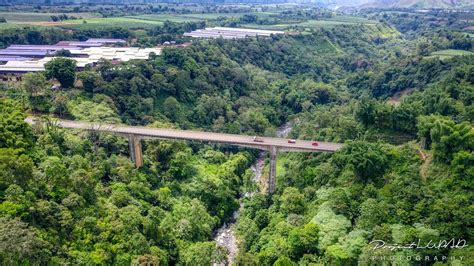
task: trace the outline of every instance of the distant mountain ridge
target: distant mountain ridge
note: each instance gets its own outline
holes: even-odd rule
[[[474,0],[370,0],[361,6],[363,7],[396,8],[423,8],[421,9],[428,8],[426,9],[435,8],[452,8],[456,9],[465,8],[470,8],[470,9],[474,8]]]
[[[336,9],[342,7],[362,7],[385,8],[410,8],[429,9],[436,8],[459,9],[474,9],[474,0],[316,0],[316,2],[324,6],[329,8]]]
[[[389,8],[416,8],[423,9],[438,8],[461,9],[474,9],[474,0],[0,0],[0,5],[10,4],[83,4],[87,3],[102,4],[128,4],[139,3],[143,4],[150,3],[173,3],[177,4],[190,3],[216,4],[233,3],[275,4],[276,3],[315,3],[328,8],[337,9],[343,7],[358,7]]]

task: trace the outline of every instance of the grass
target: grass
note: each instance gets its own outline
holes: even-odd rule
[[[329,40],[326,39],[317,44],[317,50],[321,53],[323,53],[338,52],[336,53],[343,52]]]
[[[339,18],[335,18],[324,20],[308,20],[308,21],[297,24],[298,26],[302,27],[313,28],[328,27],[332,27],[340,25],[355,25],[359,24],[368,25],[376,25],[377,23],[378,22],[374,22],[363,19],[358,20],[341,17]]]
[[[42,22],[51,21],[51,16],[58,16],[64,13],[46,13],[24,12],[0,12],[0,16],[6,19],[8,23],[23,23]],[[90,18],[99,17],[99,15],[95,13],[67,13],[66,15],[70,16],[86,18],[86,19]]]
[[[301,28],[325,28],[332,27],[340,25],[357,25],[361,24],[366,25],[377,25],[378,22],[359,17],[347,16],[336,16],[336,17],[324,19],[325,20],[308,20],[304,22],[289,22],[280,24],[268,25],[246,24],[242,26],[245,27],[258,29],[279,30],[289,29],[288,28],[294,26]]]
[[[448,49],[446,50],[442,50],[431,53],[431,55],[425,58],[430,58],[437,57],[442,60],[451,58],[455,56],[461,56],[474,55],[474,53],[469,51],[461,50]]]
[[[369,20],[365,18],[360,17],[348,16],[334,16],[336,17],[329,18],[324,21],[332,21],[343,22],[353,24],[360,24],[358,23],[367,24],[378,24],[378,22],[377,21]]]
[[[62,28],[75,30],[82,29],[80,30],[88,29],[107,28],[120,27],[130,29],[146,29],[158,26],[164,23],[160,21],[146,20],[127,17],[115,17],[113,18],[96,18],[81,20],[74,20],[64,21],[64,23],[55,25]],[[83,22],[86,21],[86,23]]]
[[[178,23],[187,22],[192,22],[203,21],[203,19],[201,19],[190,17],[179,16],[164,14],[160,15],[147,15],[129,16],[125,17],[128,18],[141,20],[148,21],[155,21],[162,22],[169,21]]]
[[[290,24],[277,24],[269,25],[251,24],[243,24],[242,27],[245,28],[255,29],[270,30],[282,30],[286,29],[292,25]]]
[[[37,29],[42,28],[46,28],[42,26],[40,26],[27,24],[9,23],[0,23],[0,30],[9,29],[14,29],[26,27],[37,28]]]
[[[148,29],[160,25],[167,21],[179,23],[188,22],[195,22],[215,19],[219,17],[240,17],[247,13],[207,13],[185,14],[148,14],[132,16],[106,18],[102,18],[96,13],[66,13],[69,15],[82,18],[80,19],[59,21],[55,22],[51,21],[51,16],[57,16],[63,13],[44,13],[22,12],[15,12],[11,13],[5,12],[0,12],[0,17],[4,17],[8,23],[4,23],[0,24],[0,29],[9,28],[14,28],[20,25],[29,25],[57,27],[74,30],[83,29],[93,29],[102,28],[121,27],[133,30],[138,29]],[[259,16],[268,16],[275,13],[266,12],[258,13]],[[280,28],[278,25],[272,28]]]
[[[216,19],[220,17],[235,17],[237,18],[249,13],[196,13],[194,14],[178,14],[174,15],[166,14],[151,14],[132,16],[127,16],[127,18],[131,18],[145,20],[158,21],[162,21],[162,22],[166,21],[179,22],[177,23],[184,22],[192,22]],[[266,12],[261,12],[256,14],[260,17],[265,17],[276,13]]]
[[[193,14],[185,14],[179,15],[180,17],[191,18],[199,19],[204,20],[209,20],[216,19],[219,17],[240,17],[246,14],[251,14],[249,13],[197,13]],[[274,14],[276,13],[266,12],[257,12],[259,13],[255,13],[253,14],[260,16],[258,17],[263,17]]]
[[[60,15],[60,13],[31,13],[33,12],[14,13],[0,12],[0,17],[5,17],[9,23],[0,24],[0,29],[17,27],[17,25],[24,25],[51,26],[74,30],[84,30],[91,29],[121,27],[133,30],[147,29],[162,25],[165,21],[169,21],[178,23],[203,21],[216,19],[219,17],[240,17],[249,13],[206,13],[184,14],[148,14],[132,16],[105,18],[101,18],[95,13],[67,13],[70,15],[83,18],[81,19],[53,22],[49,19],[53,15]],[[369,25],[376,25],[377,21],[372,21],[364,18],[349,16],[335,16],[335,17],[322,20],[309,20],[304,22],[294,21],[287,21],[280,24],[267,25],[249,24],[242,25],[242,27],[259,29],[278,30],[284,30],[292,27],[307,28],[333,27],[339,25],[356,25],[360,24]],[[267,17],[276,14],[271,12],[253,13],[261,17]]]

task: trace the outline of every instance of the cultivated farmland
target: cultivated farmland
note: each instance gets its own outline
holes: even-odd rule
[[[160,21],[149,20],[145,20],[127,17],[116,17],[114,18],[96,18],[81,20],[71,20],[65,21],[54,26],[62,27],[61,28],[77,30],[80,29],[90,29],[103,28],[120,27],[130,29],[145,29],[154,27],[164,24]]]
[[[59,16],[64,14],[62,13],[47,13],[25,12],[0,12],[0,16],[6,19],[10,23],[29,23],[44,22],[51,21],[51,16]],[[87,19],[99,17],[101,15],[94,13],[89,13],[86,12],[82,13],[67,13],[68,16],[74,16],[74,17]]]
[[[474,55],[474,53],[469,51],[461,50],[449,49],[445,49],[447,50],[442,50],[431,53],[431,55],[426,58],[430,58],[437,57],[442,60],[451,58],[455,56],[463,56]]]

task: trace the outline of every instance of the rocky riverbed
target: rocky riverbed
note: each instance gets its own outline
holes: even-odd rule
[[[254,193],[245,193],[239,198],[240,204],[240,208],[233,213],[232,220],[228,223],[224,223],[215,233],[214,241],[216,241],[217,245],[223,247],[228,251],[227,264],[222,263],[220,264],[214,264],[214,266],[220,266],[231,265],[238,253],[238,244],[237,239],[233,231],[233,226],[239,217],[241,209],[243,208],[242,200],[248,197],[252,197]],[[261,152],[255,161],[251,166],[251,169],[253,173],[253,180],[256,184],[260,185],[265,159],[267,156],[267,152]],[[290,123],[287,123],[277,129],[276,136],[281,137],[287,137],[292,128]]]

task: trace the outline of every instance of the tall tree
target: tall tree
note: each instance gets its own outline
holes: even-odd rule
[[[69,88],[73,86],[75,81],[76,75],[75,71],[76,69],[76,61],[63,57],[59,57],[52,60],[45,64],[46,76],[49,79],[54,78],[58,80],[63,88]]]

